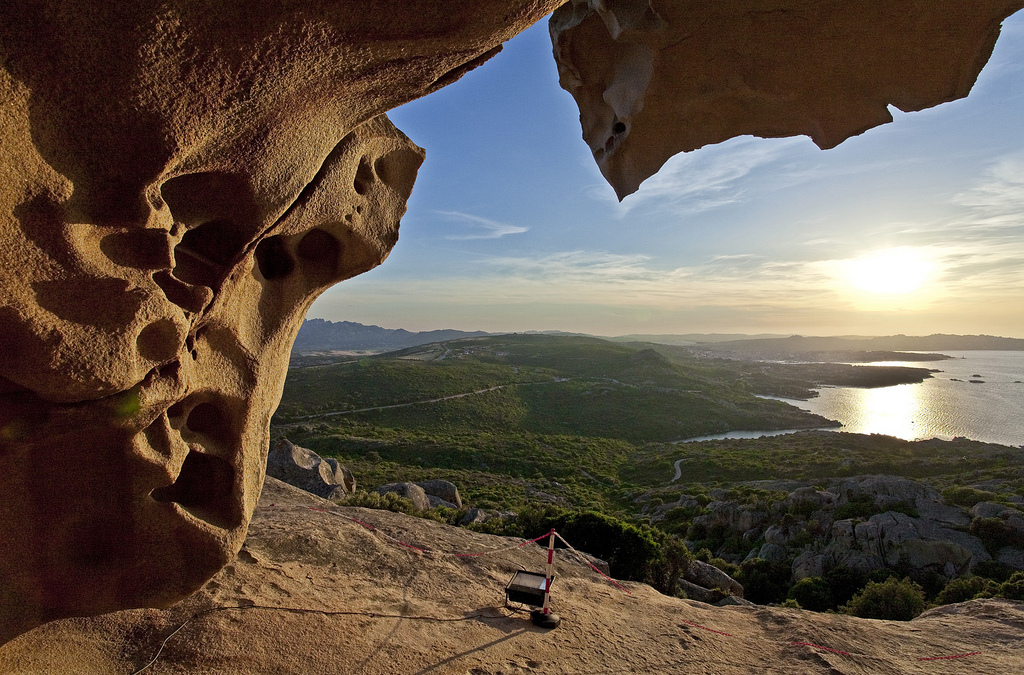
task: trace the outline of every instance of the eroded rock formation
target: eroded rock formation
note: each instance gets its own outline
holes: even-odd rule
[[[860,3],[846,0],[738,0],[711,2],[696,0],[572,0],[554,13],[550,25],[561,85],[573,95],[579,105],[584,136],[602,172],[622,200],[674,155],[741,135],[768,137],[807,135],[821,148],[830,148],[870,128],[893,120],[888,105],[912,112],[966,96],[994,47],[1001,21],[1024,5],[1020,0],[868,0]]]
[[[292,340],[310,303],[322,289],[380,264],[393,246],[423,152],[391,125],[382,112],[454,81],[559,4],[554,0],[495,0],[449,3],[375,0],[283,3],[266,0],[140,2],[29,0],[0,8],[0,543],[0,642],[47,620],[129,607],[166,606],[193,592],[236,554],[263,482],[270,416],[279,399]]]
[[[448,84],[495,53],[502,43],[556,7],[561,0],[384,1],[168,0],[160,2],[25,0],[0,6],[0,642],[50,619],[135,607],[166,607],[197,589],[238,552],[263,479],[270,416],[279,399],[291,343],[307,307],[322,289],[381,263],[391,249],[423,152],[381,116],[386,110]],[[745,133],[772,136],[806,133],[824,148],[889,118],[886,104],[915,110],[966,94],[997,36],[999,21],[1022,4],[1017,0],[867,2],[575,0],[552,23],[562,82],[580,101],[585,137],[621,197],[677,152]]]

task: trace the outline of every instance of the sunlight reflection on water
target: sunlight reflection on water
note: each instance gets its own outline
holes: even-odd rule
[[[843,414],[839,417],[844,423],[843,431],[869,434],[874,433],[887,435],[910,440],[920,436],[916,428],[921,417],[922,400],[920,385],[906,384],[874,389],[855,389],[851,388],[835,389],[834,393],[822,391],[822,396],[835,398],[834,407],[842,408]]]
[[[817,398],[806,401],[787,401],[793,405],[841,422],[845,426],[835,430],[869,434],[883,434],[911,440],[937,437],[945,439],[961,436],[977,440],[1012,445],[1024,445],[1024,352],[957,352],[948,352],[957,358],[944,361],[921,363],[888,363],[884,365],[905,365],[938,369],[934,376],[919,384],[909,384],[873,389],[841,387],[821,388]]]

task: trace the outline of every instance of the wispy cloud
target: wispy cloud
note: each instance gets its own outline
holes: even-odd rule
[[[951,227],[956,229],[980,231],[990,235],[1005,228],[1024,229],[1024,152],[998,159],[984,173],[981,180],[972,188],[957,195],[953,200],[954,204],[966,208],[968,212],[964,218],[951,223]],[[1021,232],[1014,232],[1015,237]]]
[[[718,208],[742,201],[746,198],[748,189],[744,179],[757,170],[782,159],[804,140],[795,138],[767,141],[762,139],[738,138],[722,144],[675,156],[667,162],[657,174],[645,181],[638,192],[624,199],[619,211],[624,214],[636,209],[663,208],[679,212],[694,213]]]
[[[435,211],[436,214],[443,216],[452,221],[468,225],[474,230],[463,234],[454,234],[446,235],[445,239],[454,240],[497,239],[508,235],[522,233],[528,231],[529,227],[517,226],[473,215],[455,211]]]
[[[615,254],[601,251],[576,250],[537,256],[483,258],[465,268],[466,279],[456,280],[449,278],[418,284],[419,290],[438,296],[457,288],[459,297],[469,302],[499,305],[503,303],[558,303],[612,307],[648,306],[680,311],[699,306],[826,305],[836,297],[828,288],[828,275],[814,263],[771,261],[755,255],[719,256],[696,266],[660,267],[651,256]]]

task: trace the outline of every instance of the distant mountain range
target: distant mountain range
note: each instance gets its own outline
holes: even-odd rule
[[[897,335],[882,337],[822,337],[786,336],[767,334],[752,335],[738,334],[692,334],[648,335],[634,334],[605,339],[617,342],[650,342],[669,345],[690,346],[709,350],[745,353],[776,353],[880,351],[1007,350],[1024,350],[1024,339],[979,335],[957,335],[937,334],[926,336]],[[435,342],[495,334],[481,331],[440,330],[413,332],[402,329],[390,329],[347,321],[335,322],[319,319],[309,319],[302,324],[293,348],[294,352],[339,351],[392,351]],[[571,335],[560,331],[547,331],[551,334]]]
[[[419,332],[412,332],[402,329],[387,329],[374,325],[365,325],[349,321],[335,322],[318,319],[305,320],[301,327],[293,347],[293,352],[332,351],[392,351],[434,342],[487,335],[488,333],[481,331],[470,332],[454,330],[439,330]]]
[[[836,351],[940,351],[963,350],[1024,350],[1024,339],[1009,338],[983,335],[960,335],[935,334],[927,336],[913,336],[899,335],[880,337],[815,337],[793,336],[782,338],[758,339],[740,339],[700,344],[704,349],[746,353],[761,352],[794,353]]]

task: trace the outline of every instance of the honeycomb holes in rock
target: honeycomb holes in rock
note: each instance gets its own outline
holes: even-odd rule
[[[152,277],[169,301],[193,313],[201,312],[210,302],[258,232],[256,209],[251,189],[245,177],[216,172],[204,172],[174,177],[164,182],[160,189],[162,200],[169,210],[176,228],[183,227],[187,229],[173,249],[173,269],[157,271]],[[111,247],[120,242],[113,241]]]
[[[234,497],[237,470],[231,462],[215,454],[203,450],[222,450],[231,447],[231,440],[234,435],[230,419],[219,404],[212,401],[202,401],[189,408],[187,400],[171,406],[166,413],[173,428],[179,428],[182,438],[188,442],[189,450],[176,479],[169,485],[152,490],[151,496],[155,501],[176,503],[188,513],[217,527],[231,530],[243,522],[243,515]]]
[[[267,280],[280,280],[290,275],[295,267],[295,262],[285,245],[284,236],[276,235],[265,239],[258,244],[255,251],[255,259],[261,275]]]

